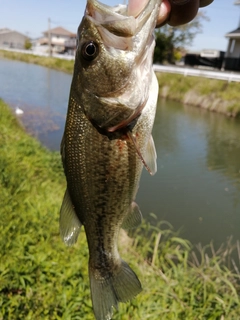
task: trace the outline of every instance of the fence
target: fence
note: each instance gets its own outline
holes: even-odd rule
[[[219,71],[205,70],[198,68],[190,68],[186,67],[170,66],[158,65],[154,65],[153,67],[155,72],[161,72],[177,74],[181,74],[185,76],[192,76],[210,78],[220,80],[224,80],[230,82],[240,82],[240,73],[229,72],[223,71]]]

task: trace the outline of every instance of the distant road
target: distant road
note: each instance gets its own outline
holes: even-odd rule
[[[158,65],[154,64],[153,67],[155,72],[181,74],[185,76],[193,76],[209,78],[228,81],[229,82],[240,82],[240,73],[230,72],[225,71],[207,70],[187,67],[183,66],[184,67],[174,66],[170,66]]]

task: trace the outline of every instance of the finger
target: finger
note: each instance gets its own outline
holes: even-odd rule
[[[172,26],[176,26],[180,25],[185,24],[193,20],[197,13],[199,8],[199,0],[169,0],[171,6],[171,10],[168,21],[167,23]]]
[[[207,6],[213,2],[215,0],[200,0],[200,4],[199,7],[203,7]]]
[[[149,0],[129,0],[128,9],[128,15],[131,15],[136,17],[144,8],[147,4]],[[160,7],[159,14],[157,20],[157,26],[161,26],[167,19],[169,15],[171,8],[168,0],[163,0]]]
[[[157,23],[156,27],[160,27],[166,23],[168,19],[171,9],[171,8],[170,4],[168,0],[163,0],[163,2],[161,4],[158,17],[157,19]]]
[[[129,0],[128,7],[128,15],[136,17],[145,7],[147,4],[149,0]]]
[[[161,4],[157,21],[157,27],[161,27],[163,25],[167,22],[169,25],[174,26],[185,24],[193,20],[196,15],[198,11],[199,7],[203,7],[210,4],[215,0],[164,0]],[[149,0],[129,0],[128,9],[128,14],[136,17],[144,8],[147,4]]]

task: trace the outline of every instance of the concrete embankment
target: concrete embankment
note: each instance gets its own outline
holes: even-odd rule
[[[235,82],[231,82],[224,80],[209,79],[201,77],[193,77],[176,74],[162,73],[157,72],[157,76],[159,83],[159,95],[164,98],[172,99],[186,104],[199,107],[224,114],[231,117],[240,117],[239,88],[239,83]]]

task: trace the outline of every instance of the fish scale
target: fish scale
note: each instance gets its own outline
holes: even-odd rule
[[[153,175],[156,171],[156,153],[151,133],[155,115],[158,92],[158,83],[152,68],[152,58],[154,46],[153,32],[161,0],[151,0],[137,18],[129,17],[124,6],[119,9],[106,6],[95,0],[88,0],[85,14],[79,28],[79,37],[65,129],[61,145],[62,160],[67,183],[67,187],[60,213],[60,233],[63,240],[67,245],[73,245],[77,240],[81,226],[85,228],[89,251],[89,274],[93,309],[96,320],[108,320],[112,318],[113,308],[117,308],[119,302],[125,302],[133,298],[142,290],[140,281],[135,273],[119,255],[117,243],[120,229],[136,227],[142,220],[141,211],[135,201],[143,165]],[[87,51],[88,44],[92,49]]]

